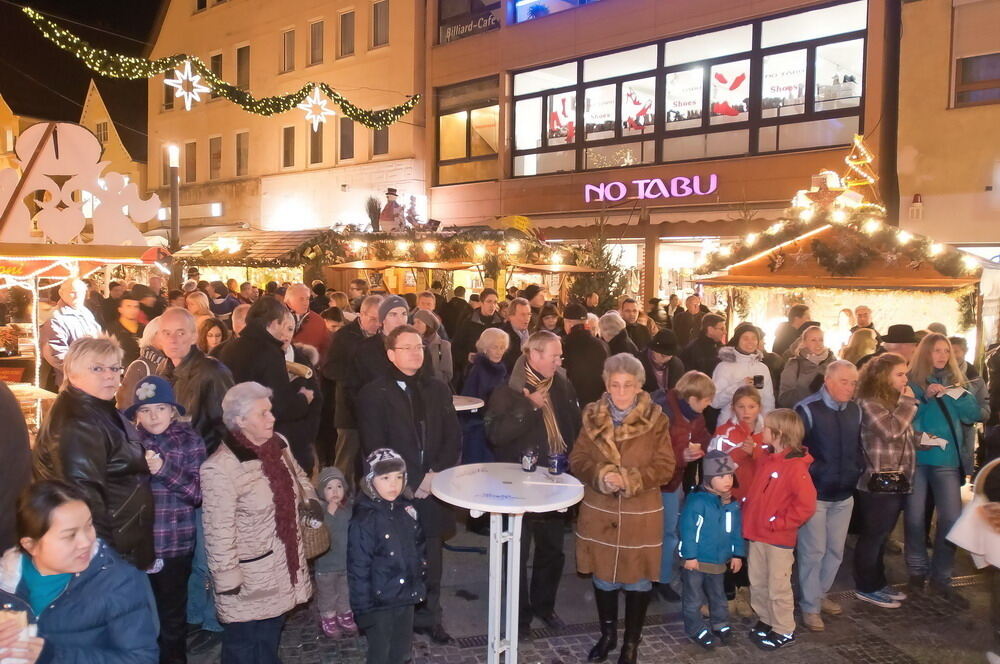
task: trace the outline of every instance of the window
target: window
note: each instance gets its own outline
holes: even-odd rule
[[[539,18],[581,6],[597,2],[599,0],[518,0],[515,4],[515,22],[519,23]]]
[[[177,91],[174,87],[167,85],[164,81],[163,88],[163,110],[172,110],[174,106],[174,99]],[[164,80],[173,79],[173,75],[169,75],[164,74]]]
[[[184,147],[184,181],[189,184],[197,181],[197,165],[196,142],[187,142]]]
[[[866,40],[867,0],[853,0],[828,7],[773,18],[767,17],[724,28],[520,72],[513,73],[512,164],[516,176],[759,154],[779,151],[850,145],[852,131],[860,132]],[[457,138],[446,140],[446,130],[456,137],[470,130],[470,117],[458,108],[438,111],[440,161],[447,162],[468,154]],[[990,79],[1000,102],[1000,65],[996,65]]]
[[[236,75],[236,87],[245,90],[250,89],[250,46],[248,45],[237,48],[236,55],[237,74]]]
[[[373,3],[372,24],[372,47],[378,47],[388,45],[389,41],[389,0],[379,0]]]
[[[170,178],[169,149],[165,144],[161,151],[161,185],[165,187],[171,185]]]
[[[206,9],[207,5],[207,0],[195,0],[195,12],[201,11]]]
[[[310,36],[308,65],[322,64],[324,57],[324,21],[318,21],[310,24]]]
[[[958,59],[956,66],[956,83],[955,106],[968,106],[1000,102],[1000,52],[992,54]]]
[[[218,180],[221,176],[222,154],[222,138],[219,136],[209,137],[209,180]]]
[[[389,153],[389,129],[387,126],[386,128],[373,130],[372,147],[372,156],[385,155]]]
[[[5,136],[4,151],[7,152],[13,152],[15,144],[15,138],[14,131],[9,127],[4,129],[4,138]]]
[[[499,142],[499,84],[497,76],[443,88],[437,90],[438,146],[438,185],[489,180],[499,178],[499,165],[497,157]],[[536,136],[541,135],[541,99],[536,97],[538,121],[535,126]]]
[[[309,129],[309,164],[319,164],[323,162],[323,143],[324,129],[327,123],[319,123],[315,130]]]
[[[284,127],[282,131],[282,168],[292,168],[295,164],[295,128],[292,126],[288,127]]]
[[[444,44],[501,28],[500,14],[501,4],[500,0],[438,0],[439,38],[439,43]]]
[[[345,57],[353,55],[355,51],[355,13],[353,11],[340,14],[340,42],[338,48],[338,57]]]
[[[102,145],[106,145],[108,141],[108,122],[96,122],[95,129],[95,135],[99,141]]]
[[[354,158],[354,121],[347,117],[341,116],[339,125],[340,131],[340,141],[339,160],[350,160]]]
[[[281,60],[279,73],[286,73],[294,70],[295,44],[295,30],[289,30],[282,33],[281,40],[282,45],[281,56]]]
[[[235,141],[236,152],[235,157],[236,166],[235,173],[238,177],[248,175],[249,155],[248,156],[249,146],[249,132],[241,132],[236,134]]]
[[[223,57],[221,53],[217,53],[210,56],[210,68],[211,72],[222,79],[223,74]],[[211,100],[219,97],[219,94],[213,89],[210,95]]]

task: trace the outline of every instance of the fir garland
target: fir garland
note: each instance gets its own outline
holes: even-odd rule
[[[406,102],[390,108],[374,111],[358,107],[323,82],[308,82],[297,91],[285,95],[256,98],[247,91],[228,83],[214,73],[199,57],[182,54],[163,57],[153,60],[113,53],[105,49],[99,49],[29,7],[23,7],[23,11],[46,38],[62,49],[77,57],[92,71],[106,77],[130,79],[146,79],[181,67],[185,61],[190,61],[192,69],[201,77],[214,93],[238,105],[248,112],[263,116],[286,112],[296,107],[306,99],[316,87],[343,110],[344,115],[372,129],[383,129],[396,122],[419,103],[421,95],[413,95]]]

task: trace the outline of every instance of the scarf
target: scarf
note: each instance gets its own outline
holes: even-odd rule
[[[608,405],[613,424],[616,427],[621,426],[625,419],[636,407],[638,403],[638,394],[631,405],[624,409],[619,409],[614,403],[610,394],[605,393],[605,400]]]
[[[390,368],[392,379],[398,383],[402,383],[405,387],[403,389],[410,403],[412,419],[415,426],[420,426],[416,423],[426,420],[426,411],[423,391],[420,379],[420,371],[411,376],[404,373],[393,365]]]
[[[566,454],[567,446],[559,429],[553,406],[548,394],[553,384],[554,376],[546,379],[541,378],[533,369],[528,362],[524,362],[525,382],[532,392],[541,393],[546,397],[541,408],[549,446],[549,455]]]
[[[802,349],[802,356],[811,363],[818,365],[825,361],[830,356],[830,349],[824,348],[822,352],[818,354],[811,354],[806,350]]]
[[[255,445],[239,431],[229,429],[231,440],[237,447],[261,461],[263,471],[273,495],[275,510],[276,534],[284,545],[287,565],[292,585],[297,585],[299,553],[299,527],[295,491],[291,472],[283,460],[283,451],[286,445],[276,433],[263,445]]]

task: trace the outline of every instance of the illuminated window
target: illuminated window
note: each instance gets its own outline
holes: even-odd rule
[[[581,6],[598,2],[598,0],[514,0],[515,22],[519,23],[540,18]]]
[[[437,93],[438,167],[438,184],[451,184],[495,179],[500,175],[497,155],[499,144],[499,129],[498,78],[492,77],[439,89]]]

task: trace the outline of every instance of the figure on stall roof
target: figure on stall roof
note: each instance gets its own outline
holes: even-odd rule
[[[397,188],[389,187],[386,192],[387,201],[379,216],[379,231],[386,232],[401,231],[405,229],[406,225],[404,217],[405,209],[401,204],[397,202],[398,196]]]

